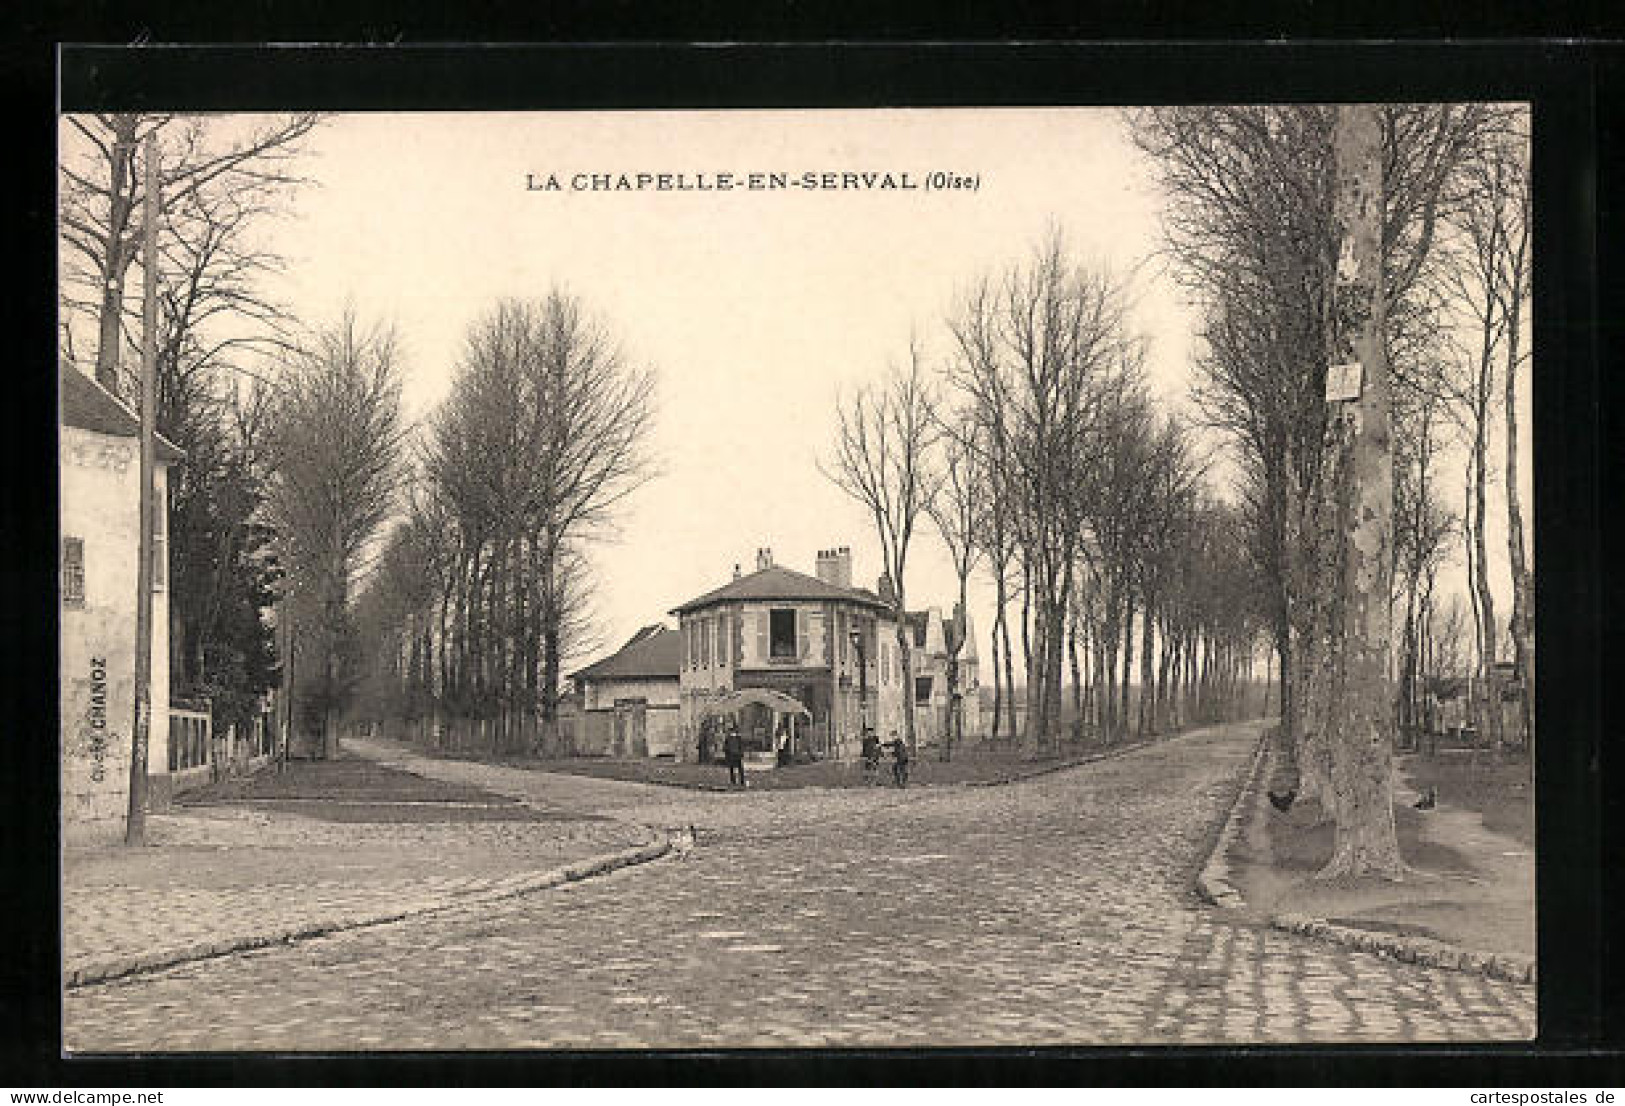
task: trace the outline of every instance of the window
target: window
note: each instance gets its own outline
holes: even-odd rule
[[[794,658],[798,655],[797,648],[796,613],[794,609],[775,609],[770,612],[770,656],[774,658]]]
[[[154,590],[163,590],[167,585],[167,513],[164,494],[161,489],[154,489],[157,493],[153,501],[152,538],[152,582]]]
[[[85,603],[85,571],[83,538],[65,536],[62,540],[62,554],[60,588],[64,605],[72,607],[83,607]]]
[[[917,705],[926,705],[930,703],[932,690],[932,676],[920,676],[915,678],[915,696]]]
[[[716,663],[718,667],[725,667],[728,663],[728,645],[731,624],[728,614],[723,614],[718,616],[715,646]]]

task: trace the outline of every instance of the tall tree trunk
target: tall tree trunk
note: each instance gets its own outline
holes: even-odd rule
[[[1062,733],[1064,635],[1065,627],[1065,612],[1070,599],[1067,590],[1063,589],[1061,600],[1051,605],[1049,615],[1048,658],[1046,666],[1046,747],[1052,750],[1058,749]]]
[[[1142,615],[1142,628],[1138,722],[1138,735],[1144,737],[1155,730],[1155,686],[1153,672],[1154,618],[1155,607],[1152,597],[1149,593],[1145,597],[1144,608]]]
[[[1004,630],[1002,637],[1003,653],[1003,664],[1005,676],[1006,708],[1008,712],[1006,734],[1013,739],[1019,734],[1016,723],[1016,703],[1013,676],[1014,671],[1013,658],[1013,648],[1005,608],[1000,606],[1000,620]]]
[[[1079,659],[1078,634],[1078,626],[1080,619],[1074,610],[1069,617],[1067,647],[1069,669],[1072,682],[1074,723],[1073,732],[1074,739],[1081,739],[1085,722],[1084,709],[1084,689]]]
[[[1036,742],[1035,728],[1039,718],[1037,707],[1039,681],[1035,678],[1032,642],[1032,571],[1029,559],[1024,554],[1022,568],[1022,593],[1021,628],[1025,683],[1026,717],[1022,736],[1023,744],[1031,748]]]
[[[1345,535],[1333,639],[1338,691],[1331,716],[1332,786],[1335,827],[1333,856],[1319,874],[1322,879],[1373,876],[1398,879],[1403,872],[1392,805],[1393,756],[1391,694],[1388,675],[1392,470],[1390,404],[1380,246],[1383,194],[1380,123],[1375,105],[1340,106],[1334,136],[1337,177],[1335,212],[1343,251],[1339,259],[1336,304],[1342,324],[1334,333],[1333,364],[1342,362],[1349,351],[1364,367],[1361,391],[1340,415],[1340,447],[1335,488],[1341,534]]]
[[[1121,683],[1119,689],[1119,707],[1117,715],[1117,729],[1119,738],[1126,737],[1129,723],[1130,685],[1133,671],[1134,651],[1134,622],[1136,610],[1136,601],[1134,593],[1131,589],[1126,593],[1123,626],[1123,658]]]
[[[1516,410],[1516,383],[1521,347],[1520,342],[1519,297],[1513,296],[1508,312],[1506,341],[1508,350],[1504,396],[1506,450],[1505,479],[1509,562],[1512,581],[1511,633],[1514,652],[1515,673],[1521,689],[1521,713],[1525,739],[1532,753],[1535,730],[1535,691],[1533,617],[1533,580],[1527,564],[1519,483],[1519,434]]]
[[[1120,626],[1121,614],[1120,582],[1114,581],[1110,607],[1105,620],[1101,637],[1101,662],[1103,667],[1099,683],[1100,707],[1100,728],[1103,739],[1110,741],[1116,738],[1117,686],[1117,660],[1121,638]]]
[[[128,270],[134,258],[134,238],[130,225],[135,209],[135,157],[137,118],[134,114],[115,114],[110,117],[109,125],[114,137],[109,156],[109,204],[107,233],[100,262],[101,278],[95,377],[102,386],[116,396],[120,394],[118,371],[123,343],[124,290]]]
[[[1480,626],[1481,686],[1482,710],[1489,736],[1498,750],[1503,745],[1499,685],[1495,670],[1498,650],[1494,598],[1489,584],[1485,528],[1486,512],[1488,392],[1488,371],[1491,366],[1485,365],[1486,380],[1482,381],[1474,448],[1474,574],[1473,583],[1483,615]]]
[[[549,533],[543,552],[541,607],[542,613],[542,669],[540,714],[542,747],[547,756],[557,756],[562,752],[557,711],[562,659],[560,654],[562,620],[563,616],[557,566],[557,540]]]
[[[1001,664],[1000,645],[1005,632],[1004,601],[1002,579],[1002,574],[996,587],[998,594],[996,599],[997,609],[993,627],[990,661],[993,680],[993,716],[990,736],[994,741],[1000,737],[1004,703],[1004,687],[1001,675]]]

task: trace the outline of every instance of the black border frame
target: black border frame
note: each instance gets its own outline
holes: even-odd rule
[[[1600,312],[1603,292],[1619,293],[1619,265],[1598,246],[1619,239],[1619,132],[1610,113],[1625,74],[1619,49],[1578,43],[1030,43],[932,44],[872,42],[721,46],[640,43],[533,46],[174,47],[60,46],[60,109],[321,110],[475,110],[722,107],[977,106],[1307,100],[1532,100],[1535,109],[1535,504],[1541,732],[1565,735],[1536,748],[1541,952],[1540,1037],[1535,1046],[961,1050],[908,1053],[595,1053],[59,1058],[58,919],[32,910],[0,993],[9,1027],[4,1078],[73,1085],[493,1084],[860,1083],[899,1085],[1068,1083],[1474,1085],[1620,1081],[1619,961],[1608,922],[1619,888],[1618,818],[1617,757],[1602,741],[1604,642],[1602,442],[1615,440],[1617,409],[1602,406],[1602,353],[1619,348],[1621,318]],[[6,507],[22,543],[43,555],[7,566],[20,598],[6,612],[8,653],[43,670],[21,690],[30,737],[55,724],[54,479],[44,491],[7,484]],[[0,746],[5,840],[16,844],[8,863],[34,903],[55,902],[55,807],[36,798],[55,794],[54,740]],[[44,140],[23,165],[34,187],[23,213],[30,246],[40,245],[32,290],[10,303],[40,328],[37,357],[54,346],[54,118],[48,112],[30,138]],[[20,385],[31,416],[54,407],[48,375],[25,370]],[[33,424],[43,459],[54,473],[54,428]],[[0,87],[38,73],[21,66]]]

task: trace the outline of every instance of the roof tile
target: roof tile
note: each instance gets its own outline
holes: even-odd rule
[[[844,588],[796,571],[775,565],[741,577],[721,587],[691,600],[672,610],[673,614],[681,614],[722,602],[744,600],[818,601],[843,600],[883,609],[887,608],[874,593],[858,588]]]

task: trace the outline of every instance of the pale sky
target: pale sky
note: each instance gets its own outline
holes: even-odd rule
[[[274,236],[289,265],[281,294],[305,322],[329,322],[349,301],[363,320],[393,321],[405,348],[407,414],[421,420],[446,393],[469,322],[502,296],[539,297],[558,284],[580,296],[635,360],[659,373],[659,409],[653,448],[662,472],[623,506],[617,539],[592,547],[602,639],[609,648],[686,600],[727,581],[736,562],[750,571],[758,546],[771,546],[778,563],[810,573],[821,547],[851,545],[857,581],[872,587],[880,562],[868,518],[817,472],[833,432],[837,396],[904,356],[913,331],[934,363],[946,354],[943,320],[957,287],[1023,258],[1053,220],[1063,228],[1076,254],[1135,275],[1135,326],[1149,336],[1152,388],[1169,403],[1185,403],[1192,317],[1157,261],[1159,196],[1114,111],[1094,109],[932,109],[872,111],[609,112],[336,116],[313,136],[307,171],[320,185],[300,194]],[[574,174],[805,172],[907,172],[922,188],[911,191],[576,192]],[[946,556],[928,524],[910,557],[909,606],[951,608],[956,585]],[[991,628],[991,587],[977,574],[971,604],[984,657]],[[926,191],[922,183],[935,170],[979,177],[976,191]],[[526,174],[559,176],[563,192],[526,191]]]

